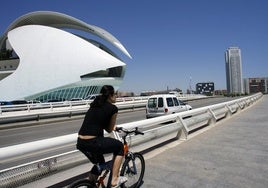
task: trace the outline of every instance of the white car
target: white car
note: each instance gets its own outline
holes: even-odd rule
[[[146,118],[151,118],[169,114],[171,114],[183,111],[191,110],[192,108],[190,105],[186,104],[182,101],[177,99],[178,98],[174,95],[170,94],[158,94],[160,95],[156,95],[150,96],[146,105]]]

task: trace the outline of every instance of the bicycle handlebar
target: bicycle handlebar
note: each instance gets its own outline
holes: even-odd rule
[[[133,133],[136,135],[141,134],[139,135],[144,135],[144,133],[137,129],[139,128],[137,127],[136,126],[134,130],[129,130],[125,129],[122,127],[116,127],[115,131],[117,132],[121,132],[121,131],[127,134],[127,135]]]

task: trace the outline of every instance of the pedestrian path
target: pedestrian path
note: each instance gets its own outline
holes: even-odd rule
[[[265,95],[252,106],[226,120],[223,120],[214,127],[202,133],[198,134],[183,142],[177,141],[171,143],[145,155],[146,159],[146,169],[143,187],[146,188],[207,188],[268,188],[268,95]]]

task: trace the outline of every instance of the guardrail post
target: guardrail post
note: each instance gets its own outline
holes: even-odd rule
[[[217,118],[214,113],[210,108],[208,108],[208,112],[212,115],[212,117],[209,121],[208,124],[210,125],[211,124],[215,124],[217,120]]]
[[[246,105],[244,100],[240,100],[242,101],[238,101],[240,102],[239,105],[241,109],[244,109]]]
[[[236,112],[238,112],[242,110],[240,103],[240,101],[237,101],[236,104],[237,104],[237,108]]]
[[[250,106],[251,102],[250,99],[246,99],[246,101],[245,101],[247,106]]]
[[[30,112],[30,104],[27,104],[27,111]]]
[[[176,122],[181,123],[183,125],[181,129],[180,128],[177,134],[176,138],[182,140],[187,140],[188,133],[189,131],[182,119],[181,116],[178,116],[177,120],[176,118]]]
[[[226,104],[225,106],[228,110],[227,117],[230,117],[232,115],[232,111],[230,107]]]

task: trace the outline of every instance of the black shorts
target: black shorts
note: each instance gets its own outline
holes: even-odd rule
[[[107,137],[95,137],[97,138],[89,139],[82,139],[78,138],[77,143],[77,149],[84,153],[90,160],[92,162],[96,164],[96,163],[100,163],[104,162],[104,159],[103,154],[113,153],[116,157],[116,155],[123,156],[124,154],[124,150],[123,143],[120,141],[113,138]]]

